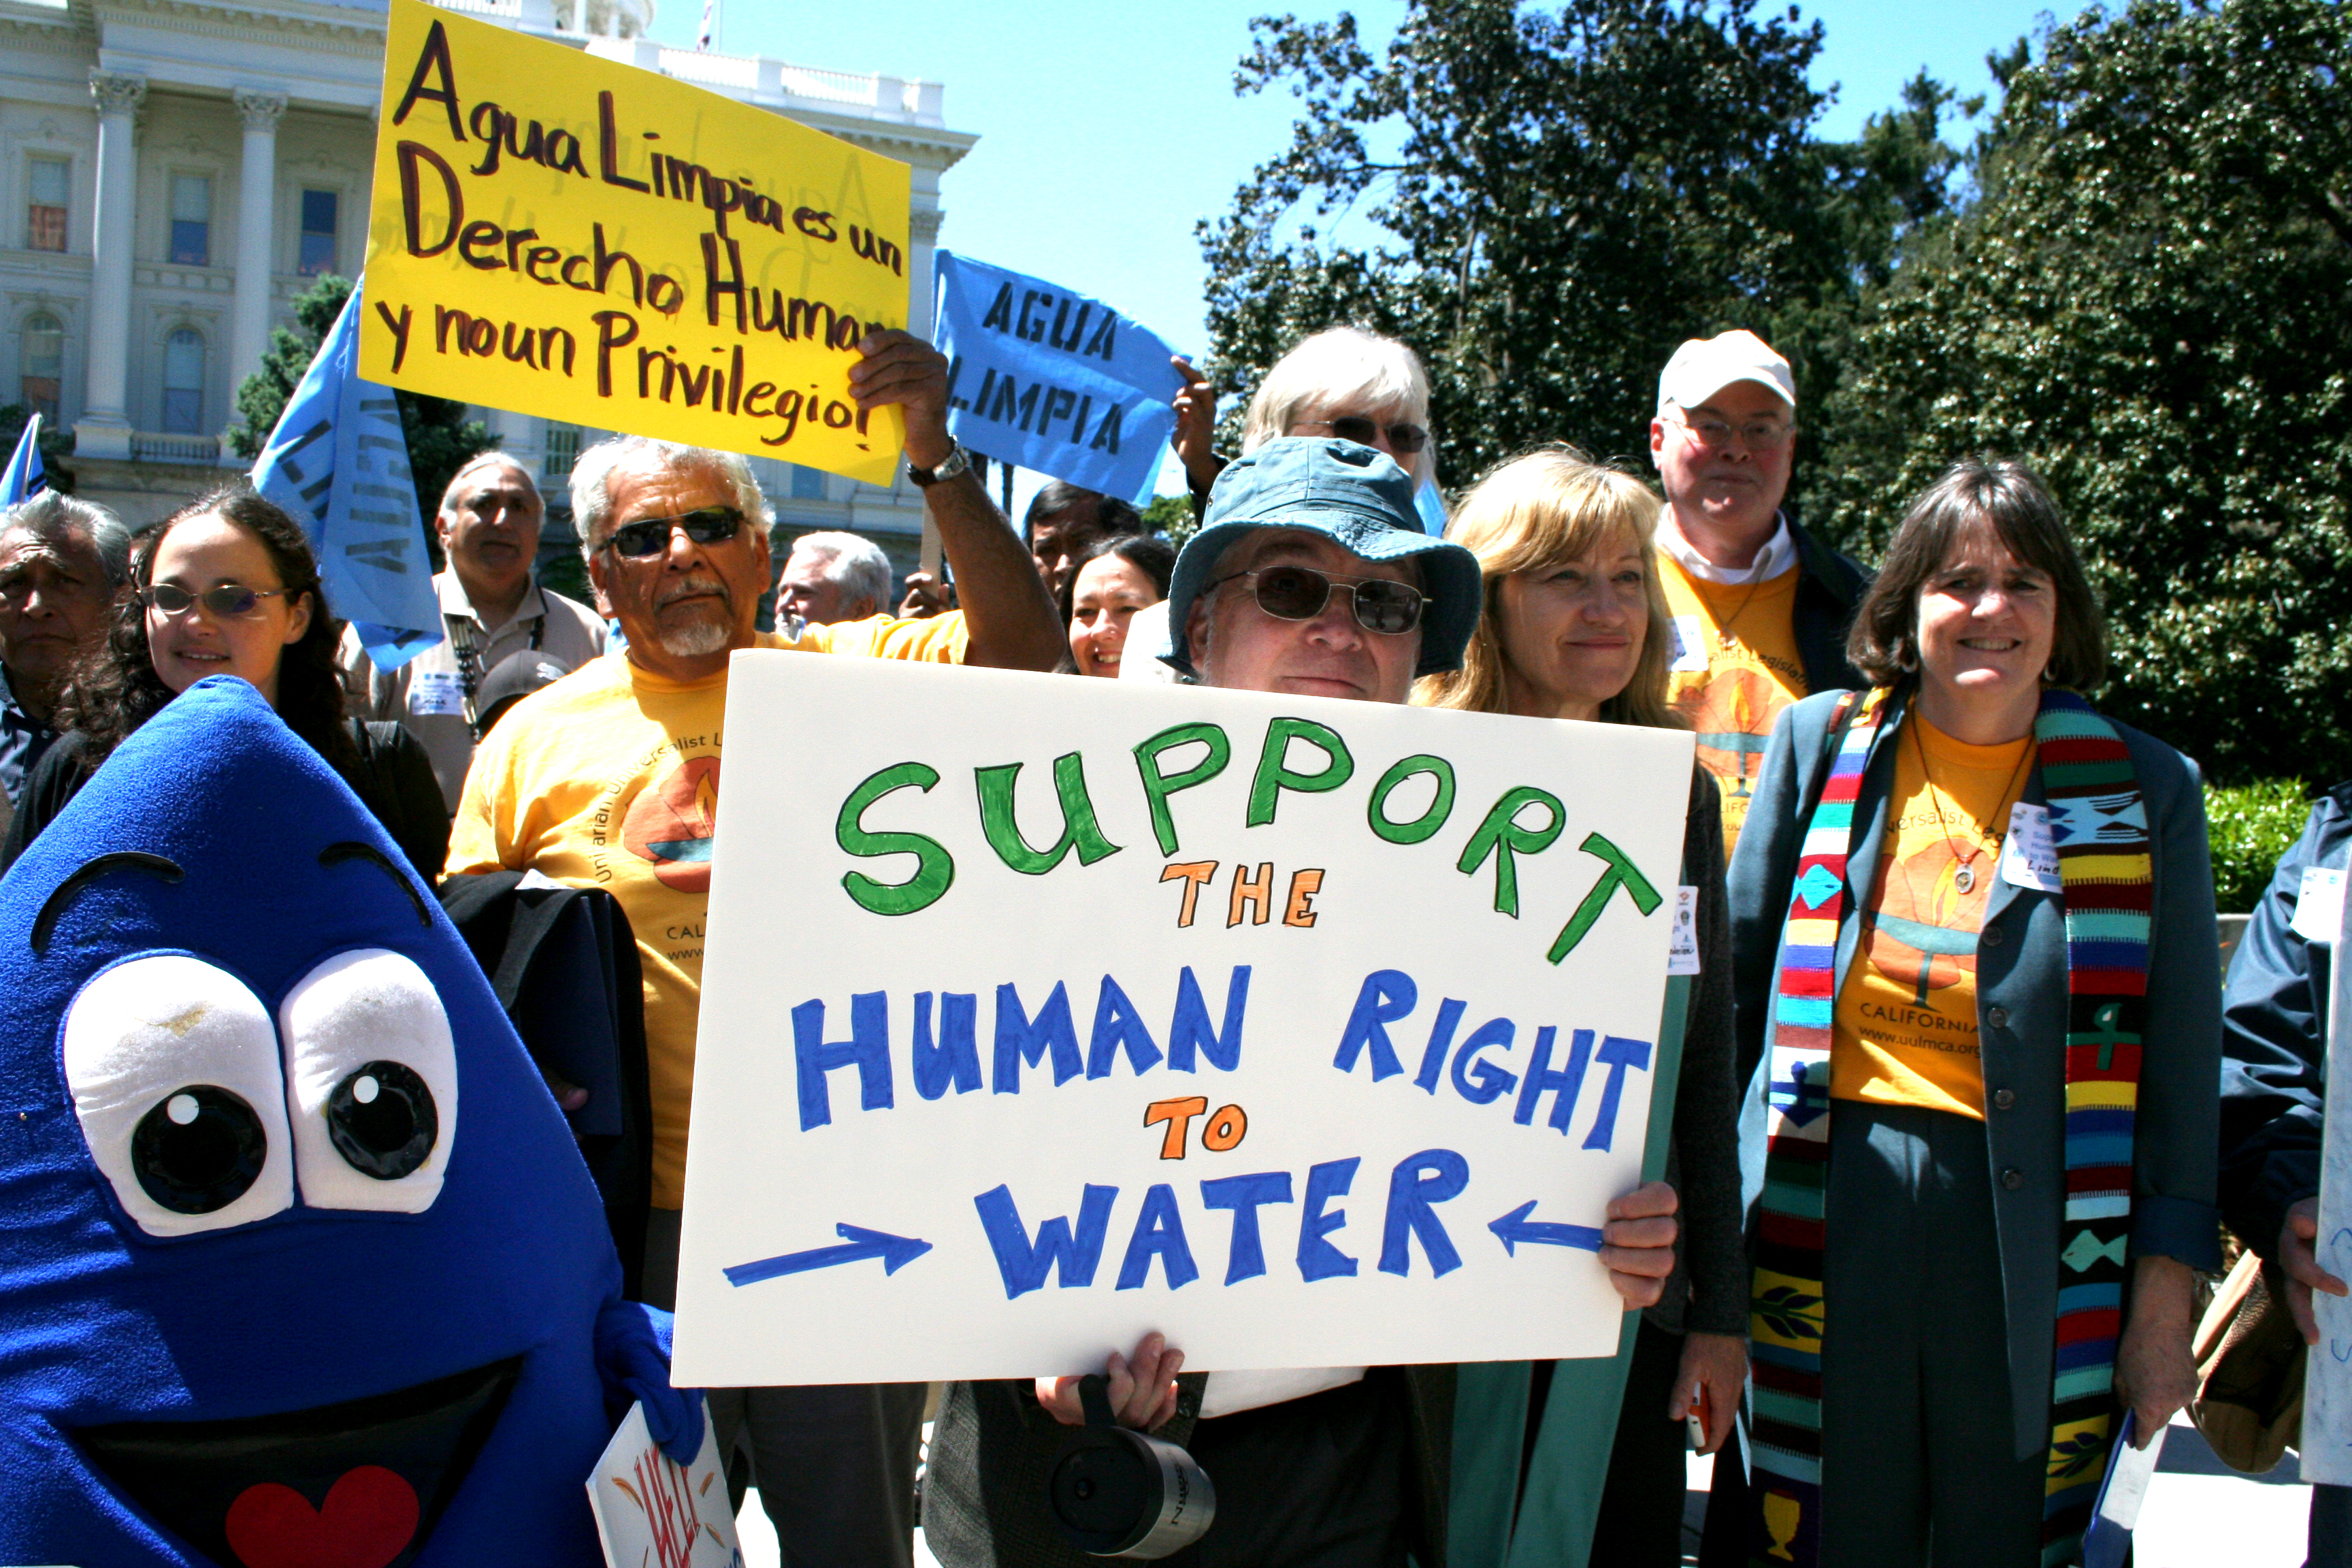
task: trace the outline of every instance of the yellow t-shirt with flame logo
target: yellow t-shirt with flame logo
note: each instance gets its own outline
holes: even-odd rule
[[[1717,584],[1695,579],[1668,553],[1661,550],[1655,556],[1673,621],[1669,628],[1669,701],[1697,732],[1697,758],[1717,782],[1722,805],[1726,856],[1731,853],[1745,818],[1771,729],[1780,710],[1809,693],[1793,627],[1793,609],[1799,575],[1796,566],[1760,584]]]
[[[1838,1099],[1922,1107],[1983,1119],[1984,1091],[1978,1026],[1977,944],[2015,804],[2023,793],[2032,737],[1993,747],[1969,745],[1948,736],[1914,713],[1893,739],[1898,748],[1886,842],[1853,961],[1841,986],[1833,1016],[1831,1095]]]
[[[448,875],[531,869],[565,885],[603,889],[616,897],[630,923],[642,964],[654,1140],[652,1204],[665,1209],[681,1206],[727,682],[726,673],[683,684],[652,675],[615,650],[525,700],[498,723],[475,755],[452,830]],[[797,638],[761,633],[758,647],[960,663],[966,648],[964,617],[952,613],[924,621],[888,618],[801,627]]]

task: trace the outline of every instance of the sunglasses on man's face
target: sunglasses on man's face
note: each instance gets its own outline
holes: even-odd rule
[[[289,591],[283,589],[257,589],[236,584],[220,585],[194,594],[170,583],[159,583],[139,589],[137,595],[143,606],[168,616],[182,615],[199,603],[215,618],[247,618],[258,613],[262,599],[283,596]]]
[[[1303,566],[1279,566],[1238,574],[1208,584],[1202,593],[1236,580],[1253,580],[1257,607],[1273,617],[1294,621],[1311,620],[1323,611],[1334,588],[1349,593],[1355,620],[1367,631],[1396,636],[1410,632],[1418,625],[1426,598],[1417,588],[1387,578],[1341,578]]]
[[[1335,437],[1367,446],[1377,446],[1384,429],[1370,418],[1351,416],[1327,421],[1301,421],[1297,427],[1328,429]],[[1427,429],[1416,425],[1401,423],[1385,426],[1384,431],[1389,446],[1397,453],[1408,456],[1419,454],[1429,439]]]
[[[690,542],[709,545],[733,540],[744,521],[743,514],[733,507],[702,508],[681,516],[642,519],[614,529],[603,545],[624,558],[643,559],[659,554],[667,549],[674,530],[682,530]]]

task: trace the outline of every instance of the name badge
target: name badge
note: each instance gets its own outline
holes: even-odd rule
[[[459,677],[454,672],[421,671],[413,675],[408,696],[408,705],[412,713],[417,715],[441,715],[464,717],[464,695]]]
[[[2012,808],[2009,832],[2000,858],[2000,873],[2005,880],[2020,888],[2053,893],[2062,892],[2063,885],[2046,805],[2018,802]]]
[[[1678,886],[1671,933],[1667,974],[1671,975],[1696,975],[1701,973],[1700,958],[1696,937],[1696,901],[1698,889],[1691,886]]]
[[[1705,673],[1709,667],[1701,617],[1696,614],[1673,616],[1670,625],[1670,672],[1679,673],[1687,672]]]
[[[2291,929],[2307,942],[2336,944],[2342,934],[2346,899],[2347,872],[2313,866],[2304,871]]]

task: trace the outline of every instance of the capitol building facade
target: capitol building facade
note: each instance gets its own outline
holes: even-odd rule
[[[156,519],[241,466],[224,440],[238,384],[257,366],[273,326],[291,323],[290,301],[323,273],[356,276],[363,265],[387,15],[383,0],[0,0],[0,402],[26,404],[77,438],[70,464],[79,493],[112,506],[134,524]],[[655,0],[440,0],[446,8],[706,87],[912,165],[911,329],[929,335],[940,177],[978,139],[946,128],[940,84],[667,47],[646,35]],[[923,510],[913,486],[874,487],[765,458],[751,463],[778,513],[780,538],[817,528],[850,528],[876,538],[903,574],[915,561]],[[494,409],[476,409],[501,446],[527,461],[559,503],[573,454],[601,433]]]

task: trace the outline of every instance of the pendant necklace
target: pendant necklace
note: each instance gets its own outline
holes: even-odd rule
[[[1723,622],[1717,629],[1719,647],[1729,651],[1738,645],[1732,628],[1752,602],[1764,581],[1760,575],[1753,578],[1748,586],[1748,591],[1731,616]],[[1759,559],[1754,570],[1760,573],[1762,563]]]
[[[1948,851],[1957,864],[1954,878],[1954,888],[1963,896],[1972,893],[1977,879],[1972,861],[1985,849],[1981,844],[1969,847],[1965,855],[1952,835],[1941,805],[1940,792],[1934,778],[1919,731],[1915,729],[1913,737],[1931,805]],[[2000,800],[2007,800],[2011,789],[2016,785],[2019,774],[2033,757],[2035,746],[2029,744],[2001,793]]]

